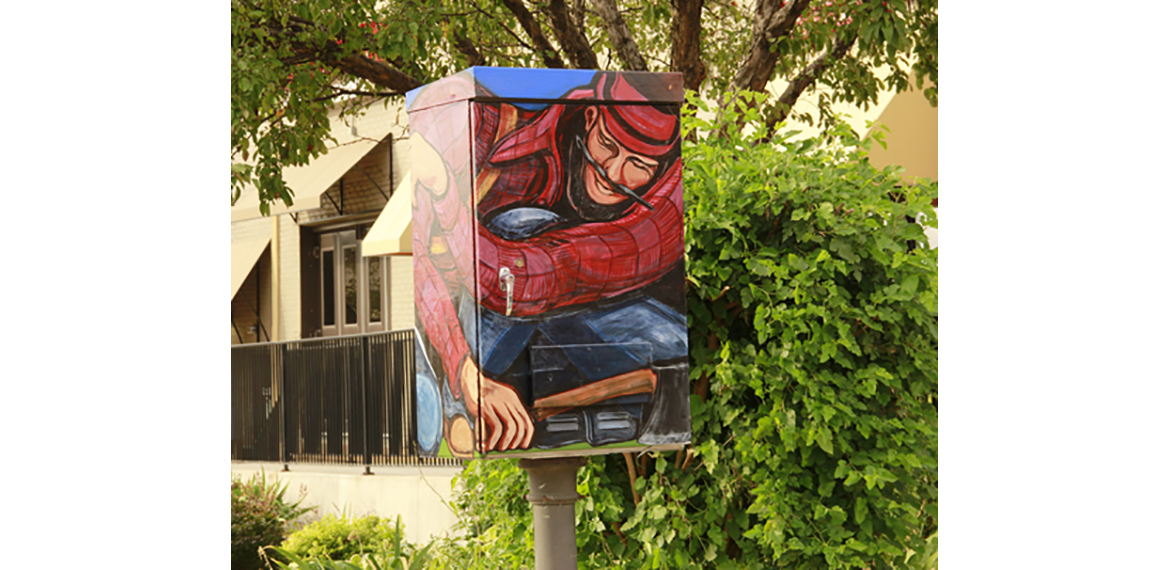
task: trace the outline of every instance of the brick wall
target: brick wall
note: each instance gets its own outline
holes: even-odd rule
[[[394,139],[394,148],[393,157],[394,165],[393,170],[394,178],[392,187],[396,188],[409,173],[411,152],[410,142],[407,131],[404,128],[400,130],[396,129],[392,130],[391,135]]]
[[[386,257],[390,262],[390,308],[391,320],[390,325],[393,330],[410,329],[415,327],[413,268],[412,256],[396,255]]]
[[[271,236],[271,222],[270,218],[255,218],[255,219],[233,222],[231,225],[231,236],[232,242],[260,239]]]

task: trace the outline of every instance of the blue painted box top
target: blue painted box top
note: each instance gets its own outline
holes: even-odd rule
[[[526,102],[539,106],[564,99],[568,93],[590,83],[598,70],[505,68],[499,67],[472,67],[406,93],[406,105],[408,112],[420,110],[461,100],[498,100],[522,103]],[[681,103],[685,97],[681,73],[615,72],[640,86],[637,93],[614,91],[594,94],[580,100],[649,103],[662,104]],[[429,90],[425,101],[417,101],[417,96],[424,88]]]

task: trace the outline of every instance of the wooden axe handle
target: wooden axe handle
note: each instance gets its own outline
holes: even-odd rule
[[[533,404],[535,421],[540,421],[548,417],[576,407],[591,405],[601,401],[617,397],[645,393],[654,393],[657,378],[655,373],[649,369],[642,369],[618,375],[567,391],[536,400]]]

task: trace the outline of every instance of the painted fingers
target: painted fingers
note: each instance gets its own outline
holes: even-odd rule
[[[485,451],[494,450],[503,451],[528,448],[535,431],[532,420],[514,389],[506,385],[485,378],[480,406],[481,418],[490,435],[487,440]]]

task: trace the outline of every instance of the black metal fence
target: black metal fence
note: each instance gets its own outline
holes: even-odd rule
[[[459,459],[418,457],[414,403],[414,333],[408,330],[373,334],[232,346],[232,460],[373,465],[460,465]]]

